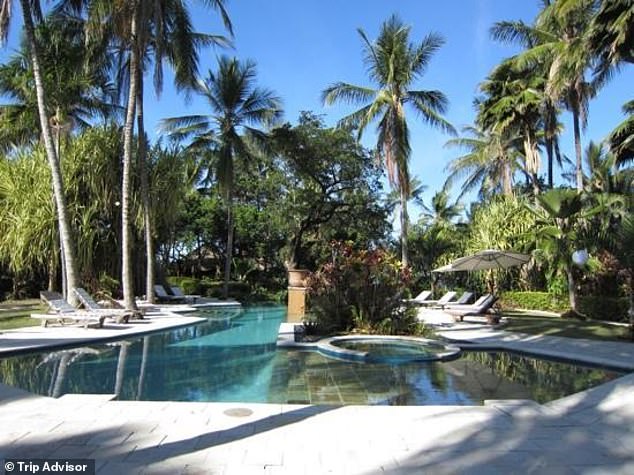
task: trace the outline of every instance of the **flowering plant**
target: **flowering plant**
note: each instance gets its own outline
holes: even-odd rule
[[[416,323],[412,311],[404,308],[401,304],[402,294],[411,279],[411,273],[408,268],[402,268],[400,261],[392,254],[383,249],[358,250],[354,248],[351,242],[337,242],[331,242],[331,260],[323,265],[308,278],[308,287],[309,303],[315,325],[327,332],[344,331],[353,329],[391,334],[409,332]]]

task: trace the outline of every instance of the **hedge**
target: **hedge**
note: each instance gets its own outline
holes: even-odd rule
[[[567,294],[563,296],[547,293],[549,292],[529,292],[507,291],[500,294],[500,298],[499,302],[503,309],[515,309],[519,308],[524,309],[548,311],[562,313],[569,309],[569,302]],[[626,321],[629,303],[627,298],[620,298],[600,296],[579,296],[578,301],[579,311],[583,314],[593,319],[612,321]]]
[[[533,291],[529,292],[511,291],[506,291],[500,294],[499,302],[503,309],[508,308],[514,309],[516,308],[537,310],[559,312],[563,312],[569,307],[568,296],[561,296],[545,292],[541,292]]]

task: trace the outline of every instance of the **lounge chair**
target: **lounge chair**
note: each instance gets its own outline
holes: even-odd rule
[[[168,294],[163,286],[159,284],[155,284],[154,289],[155,297],[159,303],[185,303],[185,297],[181,297],[173,295]]]
[[[41,298],[48,306],[52,313],[46,314],[31,314],[31,318],[36,318],[42,320],[42,326],[46,327],[50,321],[63,324],[67,322],[78,323],[83,323],[85,329],[91,323],[97,324],[98,327],[102,327],[105,319],[107,315],[102,313],[98,313],[77,309],[68,303],[60,293],[44,291],[39,294]]]
[[[451,301],[447,303],[438,305],[438,303],[436,306],[444,309],[446,308],[450,308],[454,306],[467,305],[473,297],[473,293],[468,291],[466,291],[455,301]]]
[[[74,288],[73,290],[86,310],[97,314],[102,313],[108,317],[115,318],[116,323],[127,323],[130,318],[134,316],[134,312],[121,308],[107,308],[103,307],[93,299],[91,295],[83,288]]]
[[[447,304],[453,300],[457,293],[454,291],[449,291],[444,294],[440,299],[436,300],[427,300],[421,303],[421,305],[433,307],[433,306],[438,307],[438,306],[442,307],[443,305]]]
[[[196,303],[197,299],[199,299],[202,297],[200,295],[190,294],[184,294],[184,293],[180,287],[176,286],[170,286],[170,289],[173,295],[174,296],[180,298],[189,303]]]
[[[490,294],[483,294],[474,304],[461,306],[456,305],[445,309],[446,312],[454,316],[458,321],[463,321],[464,316],[471,316],[482,315],[489,311],[497,300],[497,297]]]
[[[409,299],[403,299],[402,302],[406,304],[421,304],[431,297],[432,293],[430,290],[425,290],[421,292],[418,295],[413,298]]]

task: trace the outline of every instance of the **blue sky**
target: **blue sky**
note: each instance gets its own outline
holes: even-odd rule
[[[284,100],[285,120],[295,123],[301,110],[309,110],[322,115],[330,126],[354,108],[321,106],[320,92],[333,81],[344,81],[361,85],[369,85],[362,60],[362,45],[356,28],[362,27],[371,39],[375,38],[382,22],[394,13],[412,27],[411,38],[418,41],[431,31],[440,33],[447,42],[433,58],[426,74],[414,87],[418,89],[439,89],[445,93],[450,103],[446,118],[457,128],[470,124],[474,117],[472,103],[478,85],[500,60],[515,53],[516,48],[494,42],[489,36],[489,28],[496,20],[521,20],[531,23],[538,11],[540,2],[536,0],[445,0],[441,2],[412,0],[227,0],[227,7],[234,26],[235,37],[233,50],[209,50],[201,52],[201,74],[215,67],[216,57],[222,53],[256,61],[260,85],[274,90]],[[449,137],[420,123],[413,114],[409,114],[412,146],[411,172],[429,187],[426,193],[427,200],[442,187],[446,176],[445,165],[460,152],[442,147]],[[622,120],[621,106],[632,97],[633,69],[627,66],[591,103],[588,127],[584,137],[584,147],[590,139],[601,140]],[[146,105],[147,130],[154,135],[160,118],[206,112],[205,106],[194,97],[188,103],[169,86],[170,76],[166,70],[165,90],[159,99],[148,86]],[[201,7],[202,2],[191,2],[196,28],[205,33],[223,33],[222,24],[213,13]],[[569,112],[560,117],[566,129],[562,138],[562,149],[567,156],[574,157]],[[374,128],[369,128],[363,141],[366,146],[374,145]],[[8,50],[16,45],[14,34]]]
[[[445,93],[450,103],[446,117],[457,128],[470,124],[474,117],[472,103],[478,85],[500,60],[515,53],[515,47],[494,42],[489,36],[489,29],[497,20],[521,20],[531,23],[538,12],[540,2],[528,0],[517,1],[499,0],[445,0],[441,2],[405,0],[269,0],[246,1],[228,1],[228,8],[235,29],[235,49],[231,51],[207,51],[202,54],[201,73],[213,66],[217,55],[224,53],[254,60],[258,63],[259,83],[276,91],[284,101],[285,120],[295,122],[301,110],[310,110],[322,115],[327,124],[334,125],[336,121],[355,109],[347,107],[324,107],[320,101],[320,92],[329,84],[339,80],[361,85],[369,85],[362,60],[362,45],[356,28],[362,27],[372,40],[376,37],[382,22],[394,13],[412,27],[411,38],[418,41],[431,31],[439,32],[447,42],[434,57],[426,74],[414,87],[422,89],[439,89]],[[429,187],[426,193],[427,200],[442,187],[446,177],[445,166],[460,151],[443,148],[448,136],[417,121],[414,114],[410,114],[412,151],[411,172]],[[622,120],[621,106],[632,97],[633,72],[631,66],[618,75],[591,103],[588,126],[584,139],[584,147],[590,139],[601,140]],[[147,107],[148,130],[161,116],[205,112],[204,105],[196,103],[195,97],[188,105],[167,91],[158,103],[153,96]],[[201,31],[219,32],[222,28],[217,19],[208,17],[207,11],[195,7],[197,28]],[[562,149],[567,156],[574,157],[569,113],[563,113],[562,120],[566,129],[562,138]],[[374,145],[374,128],[369,128],[363,141],[366,146]]]

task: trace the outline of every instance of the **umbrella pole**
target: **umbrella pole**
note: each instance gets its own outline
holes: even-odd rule
[[[496,285],[495,280],[495,276],[493,272],[493,269],[489,269],[487,272],[487,285],[490,294],[495,295],[495,289]]]

